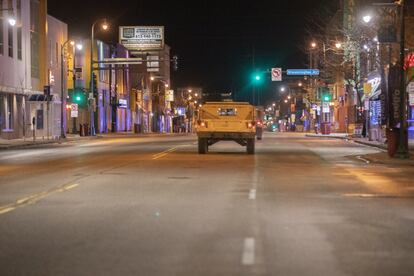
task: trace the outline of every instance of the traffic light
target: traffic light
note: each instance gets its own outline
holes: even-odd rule
[[[85,107],[87,104],[86,98],[86,94],[83,90],[77,89],[75,90],[69,91],[69,96],[71,104],[72,103],[77,104],[80,106]]]
[[[93,92],[93,95],[95,98],[98,97],[97,81],[97,78],[95,73],[93,73],[92,76],[93,86],[94,88],[92,92]]]
[[[331,102],[332,100],[332,94],[330,90],[328,89],[330,88],[324,87],[320,87],[318,93],[322,102]]]
[[[332,98],[332,97],[331,93],[327,92],[329,93],[324,93],[322,96],[323,103],[324,102],[331,102]]]
[[[262,81],[262,75],[259,73],[255,73],[252,75],[252,79],[255,84],[261,83]]]

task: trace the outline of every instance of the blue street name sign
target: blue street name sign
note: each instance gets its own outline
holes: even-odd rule
[[[312,76],[316,76],[320,74],[320,70],[318,69],[287,69],[287,75],[302,76],[307,76],[305,75]]]

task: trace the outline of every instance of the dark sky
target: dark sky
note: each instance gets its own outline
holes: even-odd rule
[[[227,91],[231,90],[241,96],[249,93],[252,68],[252,49],[254,48],[257,69],[264,70],[275,66],[297,68],[303,67],[306,59],[299,48],[305,43],[305,26],[310,16],[318,16],[318,10],[337,0],[314,0],[230,1],[196,0],[192,1],[120,0],[116,1],[92,0],[74,1],[48,0],[49,13],[69,24],[70,35],[84,37],[90,36],[90,26],[93,21],[103,17],[108,18],[113,26],[111,35],[96,35],[105,41],[117,41],[119,25],[165,25],[166,43],[172,47],[172,53],[179,56],[179,71],[172,74],[173,86],[200,86],[209,91]],[[263,89],[267,89],[265,83]]]

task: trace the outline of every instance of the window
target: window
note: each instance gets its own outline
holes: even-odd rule
[[[40,25],[39,16],[39,1],[35,0],[31,0],[30,3],[30,22],[31,30],[30,28],[31,46],[31,74],[33,78],[39,78],[40,76],[39,61],[39,43],[40,45],[39,30]]]
[[[8,26],[8,53],[9,57],[13,58],[13,27],[9,25]]]
[[[55,64],[58,65],[59,65],[59,45],[57,41],[55,44]]]
[[[3,30],[4,28],[3,11],[0,10],[0,55],[3,55],[4,53],[4,40],[3,35],[4,37]],[[3,0],[0,0],[0,9],[4,8],[3,7]]]
[[[19,60],[22,60],[22,24],[20,24],[21,20],[21,0],[17,0],[16,4],[17,14],[17,22],[19,23],[19,27],[17,29],[17,56]]]
[[[13,43],[14,45],[13,36],[13,28],[9,23],[8,26],[8,53],[9,57],[13,57],[14,53],[13,52]],[[8,0],[8,3],[9,15],[13,14],[11,13],[13,12],[9,10],[13,8],[13,0]]]
[[[14,95],[10,94],[9,94],[5,97],[7,97],[7,101],[6,118],[6,129],[13,129],[13,99]]]
[[[236,116],[237,114],[237,109],[235,108],[219,108],[218,111],[219,116]]]

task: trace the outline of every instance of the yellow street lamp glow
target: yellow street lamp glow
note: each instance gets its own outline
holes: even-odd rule
[[[154,77],[150,77],[150,80],[153,81],[156,79]]]
[[[288,100],[283,101],[286,103],[288,103]]]
[[[165,87],[168,88],[169,86],[169,84],[165,84]]]
[[[70,43],[71,46],[75,46],[75,41],[71,40]]]
[[[190,89],[187,91],[190,93],[192,93],[192,90]]]
[[[312,48],[316,48],[317,45],[316,42],[312,42],[311,45]]]
[[[198,97],[198,93],[195,93],[195,96]]]
[[[271,105],[274,107],[277,105],[274,103]]]
[[[335,44],[336,49],[337,48],[338,49],[342,48],[342,43],[338,42]]]
[[[300,87],[304,86],[303,85],[302,82],[299,82],[298,85]]]
[[[289,94],[288,99],[291,99],[291,96]]]
[[[105,21],[102,25],[102,29],[105,31],[109,29],[109,26],[107,22]]]

